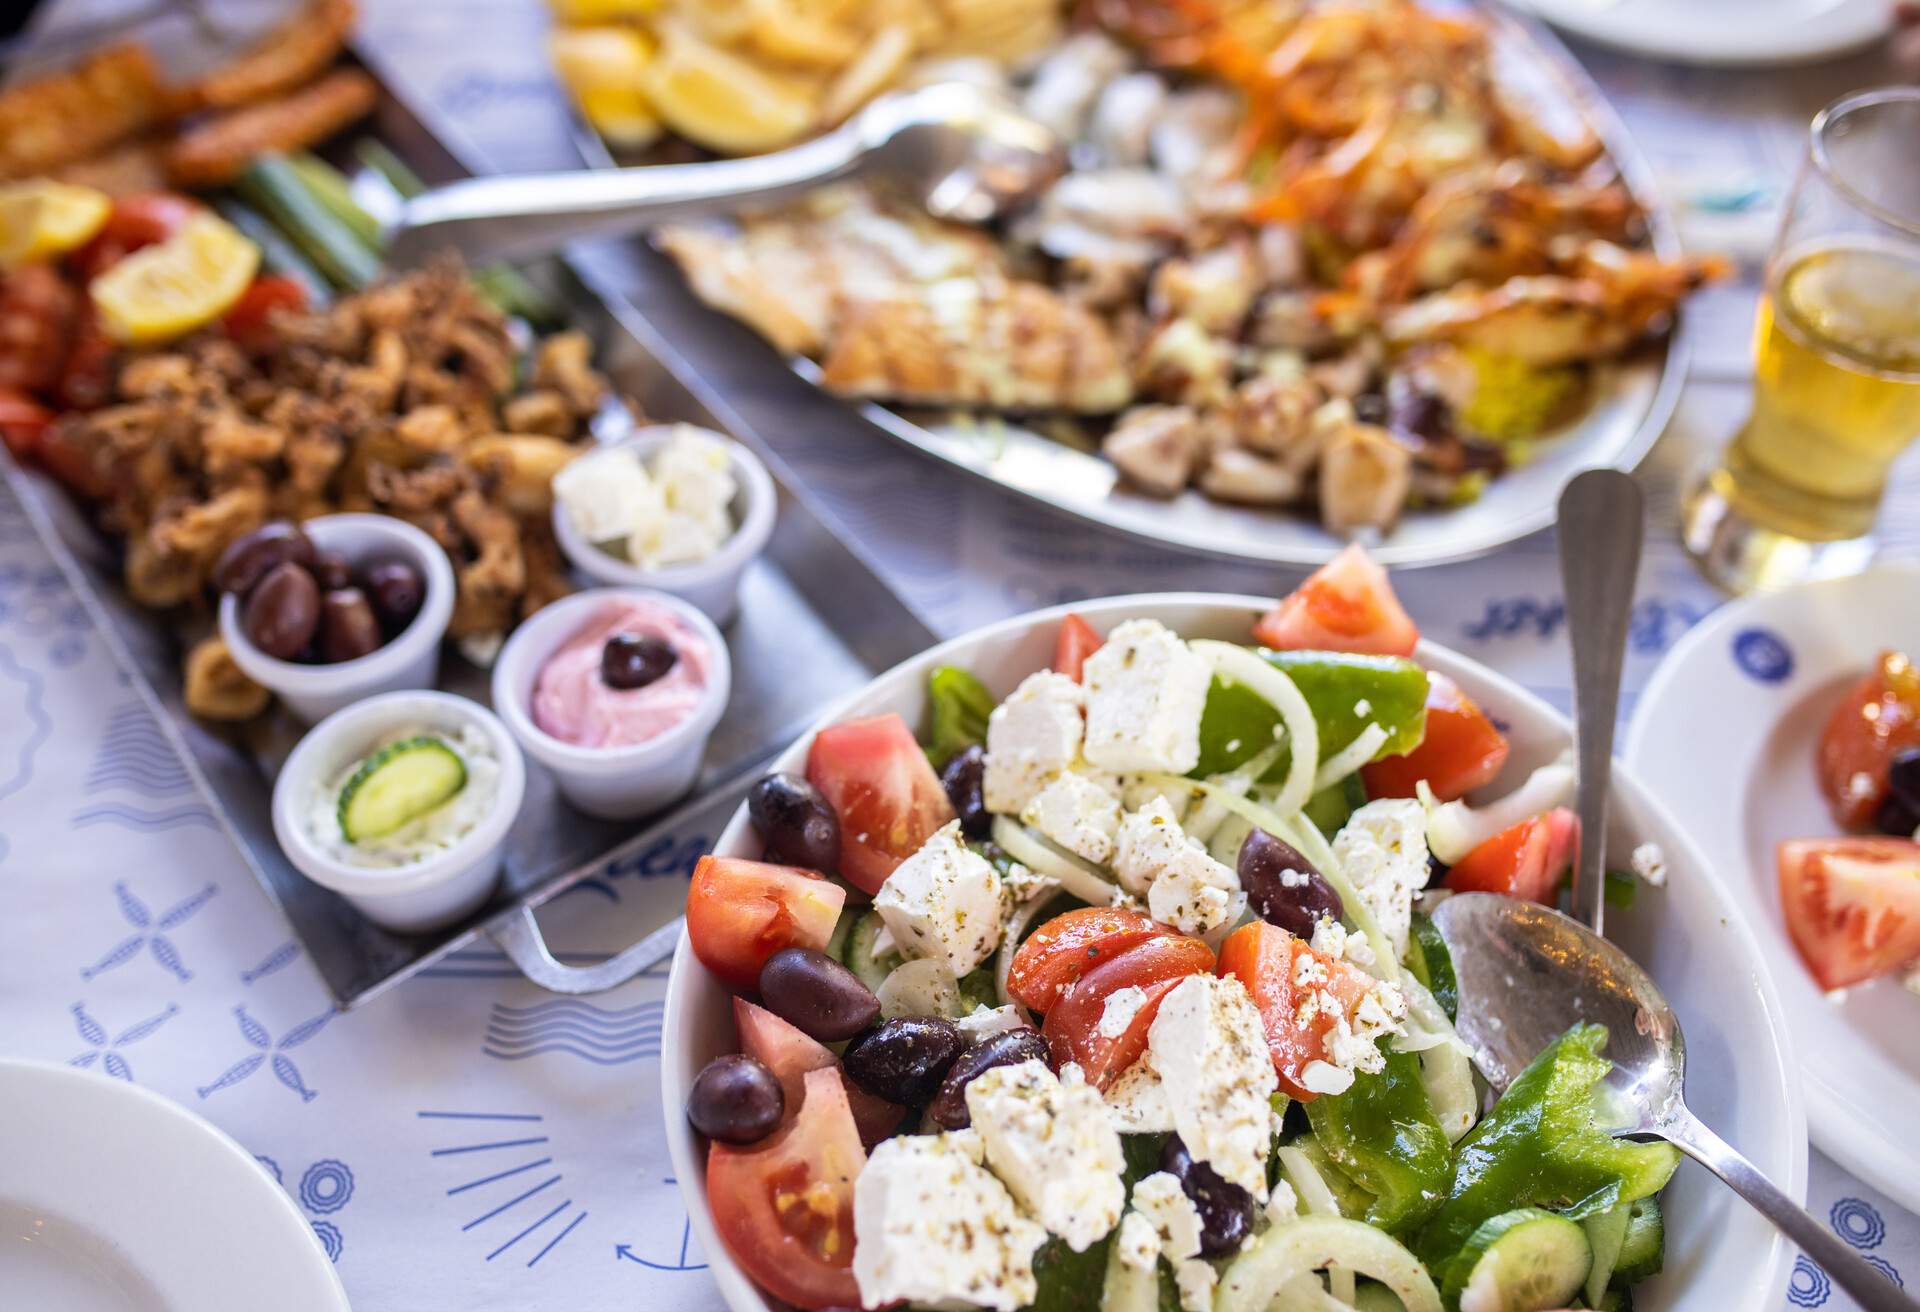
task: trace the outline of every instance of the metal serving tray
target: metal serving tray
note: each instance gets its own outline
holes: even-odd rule
[[[578,881],[707,815],[729,812],[769,758],[799,734],[824,704],[935,642],[923,621],[884,585],[870,563],[832,529],[767,445],[682,383],[690,367],[626,297],[604,295],[605,279],[619,275],[622,255],[616,251],[574,267],[559,261],[527,272],[565,308],[565,319],[595,339],[599,367],[652,418],[720,428],[752,446],[769,466],[779,490],[777,525],[767,551],[744,575],[739,616],[725,632],[734,669],[732,698],[713,735],[691,801],[649,822],[621,824],[592,819],[567,807],[542,767],[529,759],[525,803],[507,841],[506,870],[495,899],[465,923],[429,935],[399,936],[373,925],[335,894],[308,881],[285,859],[273,835],[270,814],[272,777],[303,729],[278,709],[237,733],[209,726],[190,717],[182,701],[182,634],[161,617],[132,603],[122,586],[118,553],[53,482],[0,456],[0,470],[260,883],[284,913],[340,1008],[353,1007],[485,934],[535,982],[566,993],[612,988],[666,954],[680,930],[677,921],[597,966],[562,965],[544,943],[532,910]],[[469,171],[400,98],[387,92],[372,119],[347,136],[376,136],[428,182],[466,177]],[[440,687],[488,702],[487,674],[447,650]],[[362,59],[378,76],[378,58]]]

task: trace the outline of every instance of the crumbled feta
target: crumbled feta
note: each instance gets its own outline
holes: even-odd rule
[[[1336,859],[1388,940],[1395,958],[1405,954],[1410,930],[1413,895],[1427,884],[1430,875],[1424,807],[1411,799],[1384,799],[1370,802],[1356,810],[1334,840],[1333,849]]]
[[[1630,867],[1641,880],[1653,887],[1664,887],[1667,879],[1667,867],[1664,852],[1656,842],[1645,842],[1635,848],[1630,855]]]
[[[1079,682],[1052,671],[1039,671],[1027,677],[989,716],[983,789],[984,804],[991,812],[1018,815],[1054,775],[1071,767],[1080,753],[1084,732],[1084,690]]]
[[[674,510],[668,510],[656,515],[650,515],[637,524],[626,540],[626,552],[630,560],[644,569],[656,569],[671,565],[701,561],[715,554],[723,544],[730,530],[698,517]]]
[[[1269,1224],[1276,1224],[1292,1219],[1297,1215],[1299,1205],[1297,1196],[1290,1183],[1283,1178],[1276,1182],[1265,1206],[1265,1214]]]
[[[1143,1058],[1126,1069],[1103,1093],[1109,1117],[1117,1131],[1122,1134],[1146,1134],[1169,1133],[1175,1128],[1172,1108],[1163,1083],[1151,1062]]]
[[[1193,1157],[1209,1164],[1222,1177],[1261,1198],[1265,1196],[1265,1166],[1270,1146],[1270,1099],[1278,1083],[1260,1015],[1243,985],[1237,979],[1199,975],[1187,979],[1165,996],[1149,1030],[1148,1058],[1163,1082],[1179,1135]]]
[[[1202,934],[1226,920],[1230,895],[1240,887],[1233,871],[1210,856],[1202,845],[1186,836],[1165,797],[1157,797],[1145,807],[1125,817],[1120,826],[1113,870],[1123,888],[1136,895],[1145,895],[1150,915],[1186,934]]]
[[[1011,1004],[990,1009],[983,1005],[978,1006],[969,1014],[956,1020],[955,1024],[969,1044],[977,1044],[994,1035],[1025,1027],[1025,1023],[1021,1018],[1016,1007]]]
[[[1319,1060],[1312,1060],[1302,1069],[1301,1080],[1302,1087],[1315,1094],[1335,1095],[1348,1091],[1355,1079],[1354,1071]]]
[[[1131,1026],[1147,999],[1144,989],[1137,986],[1129,986],[1115,991],[1106,998],[1096,1030],[1098,1036],[1104,1038],[1118,1038]]]
[[[1113,794],[1091,779],[1070,770],[1056,774],[1022,810],[1021,820],[1061,847],[1095,864],[1105,865],[1112,857],[1114,837],[1121,821],[1121,806]]]
[[[1116,1244],[1121,1262],[1137,1270],[1150,1271],[1157,1269],[1160,1250],[1160,1238],[1153,1225],[1140,1212],[1127,1212],[1123,1219],[1116,1238]]]
[[[1142,1216],[1155,1232],[1161,1253],[1172,1263],[1183,1309],[1187,1312],[1208,1312],[1212,1305],[1212,1291],[1218,1275],[1200,1256],[1203,1224],[1197,1210],[1173,1175],[1158,1171],[1136,1183],[1133,1190],[1134,1215]]]
[[[1333,1017],[1333,1025],[1323,1034],[1323,1048],[1330,1062],[1347,1072],[1376,1073],[1384,1067],[1384,1057],[1378,1041],[1404,1032],[1404,1023],[1408,1009],[1404,995],[1396,986],[1377,980],[1349,1014],[1330,996],[1324,994],[1317,996],[1322,1009]]]
[[[625,446],[592,451],[565,464],[553,477],[550,488],[572,528],[589,542],[599,546],[624,540],[641,514],[665,513],[665,494],[648,473],[637,451]]]
[[[1083,668],[1087,700],[1085,755],[1095,766],[1114,771],[1159,771],[1183,775],[1199,764],[1199,721],[1211,680],[1211,667],[1168,628],[1154,620],[1128,620],[1112,630],[1103,645],[1088,657]]]
[[[939,1304],[950,1303],[1013,1312],[1031,1302],[1038,1291],[1031,1258],[1046,1238],[1045,1228],[1022,1213],[1007,1188],[984,1167],[982,1138],[973,1129],[932,1136],[900,1136],[880,1142],[855,1180],[853,1270],[863,1305],[878,1306],[900,1300]]]
[[[729,510],[739,491],[734,477],[728,440],[685,424],[675,426],[673,434],[651,459],[651,473],[664,492],[667,510],[690,519],[723,539],[731,530]]]
[[[1051,876],[1042,875],[1017,862],[1009,862],[1002,872],[1003,907],[1009,914],[1016,908],[1042,893],[1058,887],[1059,880]]]
[[[1356,930],[1350,932],[1336,919],[1330,916],[1323,916],[1316,922],[1310,945],[1315,951],[1335,960],[1345,960],[1365,970],[1375,962],[1376,957],[1365,932]]]
[[[738,493],[727,439],[681,424],[646,463],[632,447],[617,447],[587,454],[565,465],[552,479],[553,493],[571,525],[590,542],[607,550],[622,551],[631,562],[647,569],[704,559],[718,551],[734,530],[730,508]]]
[[[1353,716],[1357,719],[1364,719],[1370,715],[1372,708],[1369,700],[1363,698],[1356,701],[1352,709]]]
[[[1110,1122],[1100,1092],[1086,1083],[1079,1066],[1068,1062],[1057,1077],[1042,1060],[1034,1059],[988,1070],[966,1085],[965,1097],[973,1128],[980,1134],[987,1163],[1022,1206],[1078,1253],[1110,1232],[1119,1221],[1125,1204],[1124,1161],[1120,1137]]]
[[[966,975],[992,955],[999,943],[1003,911],[998,870],[965,845],[958,820],[940,829],[889,875],[872,902],[902,954],[913,959],[932,958],[943,960],[956,978]]]

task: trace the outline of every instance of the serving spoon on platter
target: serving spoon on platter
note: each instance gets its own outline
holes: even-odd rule
[[[836,129],[794,147],[758,156],[699,163],[473,178],[428,191],[408,200],[387,232],[387,260],[398,268],[413,265],[449,247],[474,264],[549,253],[573,241],[633,234],[666,221],[730,212],[744,205],[791,198],[830,182],[858,176],[884,178],[919,198],[934,217],[983,224],[1029,199],[1062,175],[1065,151],[1054,133],[991,92],[963,82],[943,82],[877,97]]]

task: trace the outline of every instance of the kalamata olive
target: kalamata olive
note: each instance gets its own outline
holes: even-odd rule
[[[743,1054],[728,1054],[713,1059],[700,1071],[688,1092],[687,1117],[696,1129],[710,1138],[740,1146],[760,1141],[777,1128],[784,1114],[784,1093],[778,1080],[764,1064]]]
[[[1050,1062],[1049,1045],[1040,1032],[1025,1026],[991,1035],[961,1053],[948,1069],[937,1093],[927,1105],[927,1118],[940,1128],[951,1130],[967,1128],[970,1124],[970,1113],[965,1100],[965,1090],[972,1081],[987,1070],[1033,1059]]]
[[[619,690],[632,690],[650,685],[669,673],[678,660],[678,653],[668,642],[653,636],[622,632],[609,637],[603,648],[601,666],[602,679],[609,687]]]
[[[353,585],[352,571],[347,559],[340,553],[321,549],[316,551],[310,569],[323,593],[347,588]]]
[[[823,952],[811,948],[787,947],[770,955],[758,976],[763,1006],[822,1043],[848,1039],[869,1027],[879,1017],[880,1005],[874,994],[846,967]]]
[[[950,759],[941,774],[941,782],[965,832],[972,837],[985,838],[991,830],[991,816],[985,808],[983,789],[985,754],[980,745],[971,745]]]
[[[1920,749],[1908,749],[1895,754],[1889,765],[1889,785],[1893,796],[1902,802],[1909,813],[1920,813]]]
[[[1911,838],[1920,827],[1920,813],[1911,808],[1899,794],[1893,793],[1884,800],[1875,815],[1875,826],[1881,833],[1904,838]]]
[[[383,640],[380,628],[369,601],[359,588],[350,586],[327,591],[324,597],[319,638],[319,658],[325,663],[337,663],[359,658],[379,648]]]
[[[1316,923],[1322,916],[1340,917],[1343,908],[1339,895],[1305,857],[1292,846],[1257,828],[1248,833],[1237,858],[1237,872],[1251,908],[1260,918],[1303,938],[1311,937]]]
[[[265,654],[283,660],[295,660],[303,651],[319,626],[321,594],[311,574],[299,564],[287,560],[268,571],[247,596],[242,612],[242,627],[247,639]]]
[[[905,1016],[886,1019],[855,1038],[845,1049],[842,1059],[845,1073],[857,1086],[887,1101],[909,1106],[921,1106],[942,1089],[942,1082],[963,1048],[963,1039],[954,1023],[942,1017]]]
[[[235,540],[222,552],[211,575],[213,584],[222,591],[244,597],[275,567],[285,563],[310,564],[315,558],[315,547],[305,533],[294,522],[282,520],[270,522]]]
[[[366,569],[363,582],[365,590],[380,622],[389,635],[395,635],[409,624],[419,610],[424,598],[424,582],[420,572],[413,564],[400,560],[387,560],[374,563]]]
[[[1170,1136],[1162,1152],[1161,1167],[1177,1179],[1198,1213],[1202,1223],[1201,1252],[1206,1257],[1221,1257],[1237,1251],[1251,1234],[1255,1218],[1255,1200],[1247,1190],[1222,1178],[1210,1165],[1191,1156],[1179,1135]]]
[[[805,778],[793,773],[772,773],[757,780],[748,793],[749,814],[765,845],[767,860],[826,872],[837,867],[840,844],[839,819],[824,795]]]

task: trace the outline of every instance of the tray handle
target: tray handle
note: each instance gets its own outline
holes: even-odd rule
[[[685,926],[684,916],[676,918],[605,961],[586,967],[570,966],[558,960],[547,945],[531,906],[525,906],[485,932],[531,982],[556,993],[574,995],[596,993],[619,986],[673,954]]]

